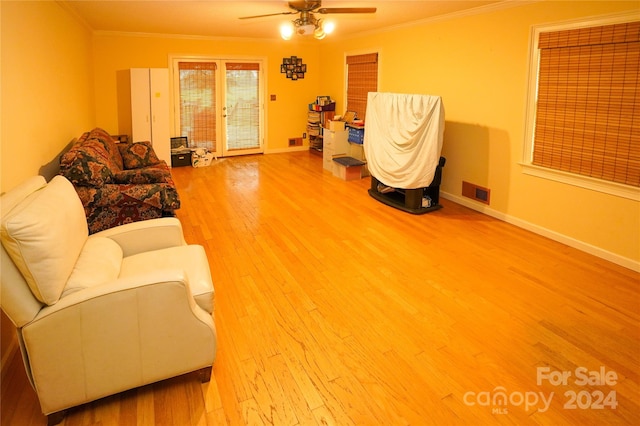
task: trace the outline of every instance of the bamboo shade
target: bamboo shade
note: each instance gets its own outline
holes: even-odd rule
[[[187,136],[190,146],[209,149],[215,152],[216,148],[216,91],[215,82],[216,62],[179,62],[178,66],[180,81],[180,127],[182,136]]]
[[[369,54],[347,56],[346,61],[348,67],[347,90],[347,110],[356,112],[358,118],[365,119],[367,99],[368,93],[377,91],[378,68],[377,59],[378,53],[371,53]]]
[[[240,63],[226,62],[224,67],[228,70],[242,70],[259,71],[259,63]]]
[[[640,52],[640,22],[625,23],[595,27],[541,33],[539,39],[540,59],[533,164],[614,182],[640,187],[640,101],[639,88]]]
[[[254,149],[260,146],[259,134],[260,128],[259,99],[259,77],[260,63],[225,62],[226,78],[225,106],[226,124],[226,146],[228,150],[239,149]]]

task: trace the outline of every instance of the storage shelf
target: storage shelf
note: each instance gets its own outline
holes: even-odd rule
[[[313,111],[308,111],[307,124],[307,132],[309,140],[309,151],[315,154],[323,152],[323,130],[324,132],[323,126],[326,121],[334,117],[336,111]]]
[[[438,165],[435,172],[433,181],[428,187],[413,189],[390,188],[391,192],[380,192],[378,188],[381,183],[373,176],[371,176],[371,185],[368,192],[371,197],[389,206],[414,214],[422,214],[432,212],[442,208],[439,202],[439,191],[441,180],[442,170],[446,162],[445,157],[440,157]],[[428,197],[432,200],[430,207],[422,207],[422,203],[423,197]]]
[[[441,204],[436,204],[429,207],[419,207],[415,208],[407,206],[405,195],[399,192],[394,191],[389,193],[383,194],[373,189],[369,189],[368,192],[373,198],[387,205],[416,215],[428,213],[442,208]]]

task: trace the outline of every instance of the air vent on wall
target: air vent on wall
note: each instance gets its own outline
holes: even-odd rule
[[[490,204],[490,189],[486,188],[464,181],[462,183],[462,195],[475,200],[486,204]]]

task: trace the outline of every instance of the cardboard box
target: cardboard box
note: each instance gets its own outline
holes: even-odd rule
[[[348,124],[350,124],[355,120],[356,114],[354,111],[347,111],[344,113],[343,120]]]
[[[337,121],[329,120],[328,122],[328,126],[329,130],[334,131],[344,131],[345,127],[345,122],[343,121]]]
[[[350,157],[341,156],[333,158],[333,175],[337,177],[346,181],[357,180],[362,179],[362,169],[365,163]]]
[[[348,154],[352,157],[365,163],[362,167],[361,173],[362,177],[366,177],[370,176],[366,162],[364,151],[364,146],[360,144],[350,144],[350,149]]]

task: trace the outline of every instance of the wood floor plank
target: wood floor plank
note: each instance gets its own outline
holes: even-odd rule
[[[148,385],[137,389],[136,408],[136,421],[137,426],[141,426],[155,424],[154,400],[153,385]]]
[[[257,364],[254,359],[250,359],[243,362],[244,372],[246,379],[250,385],[252,392],[253,398],[256,402],[259,410],[259,415],[265,424],[294,425],[298,423],[297,419],[289,401],[275,375],[268,362],[269,358],[265,358],[260,361],[268,364]]]
[[[314,420],[312,413],[301,389],[288,366],[282,354],[272,356],[268,360],[268,367],[273,373],[279,385],[282,389],[284,398],[283,402],[289,404],[294,413],[295,419],[295,424],[313,424]]]
[[[322,159],[305,151],[218,159],[209,167],[172,169],[183,206],[177,211],[187,242],[205,246],[216,291],[214,317],[218,334],[218,352],[210,383],[201,384],[195,375],[189,374],[72,409],[62,425],[158,424],[187,425],[489,425],[561,425],[640,424],[640,274],[442,199],[443,209],[424,215],[412,215],[380,203],[368,195],[369,180],[342,181],[322,168]],[[2,424],[46,424],[18,356],[2,384]],[[618,374],[616,384],[576,384],[577,368],[596,372],[602,367]],[[582,402],[593,402],[598,393],[616,392],[615,408],[565,407],[571,394],[581,395]],[[537,383],[538,369],[571,374],[566,384]],[[528,407],[523,401],[536,395],[551,399],[547,410],[539,399]]]

